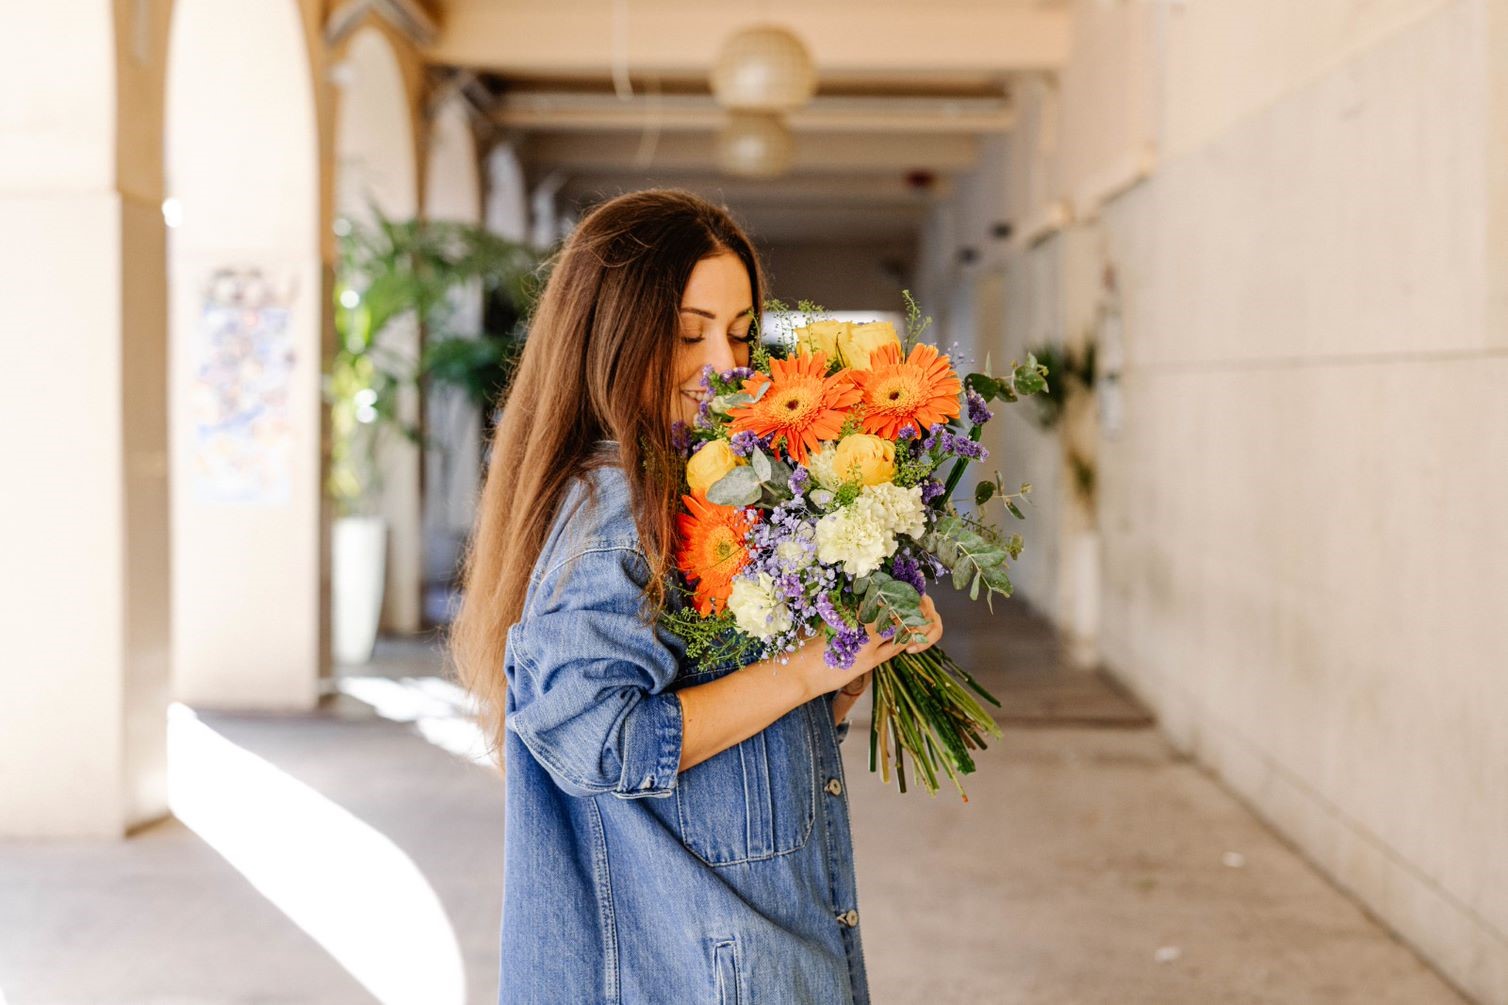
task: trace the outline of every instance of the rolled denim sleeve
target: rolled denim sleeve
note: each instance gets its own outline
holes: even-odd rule
[[[578,797],[609,793],[622,798],[671,795],[677,782],[683,738],[682,708],[677,694],[667,690],[678,674],[677,654],[640,615],[647,565],[633,547],[600,547],[583,550],[545,572],[513,636],[514,656],[513,694],[506,724],[563,789]]]

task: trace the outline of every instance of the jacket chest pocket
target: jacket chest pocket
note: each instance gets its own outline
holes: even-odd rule
[[[808,707],[803,705],[787,713],[759,733],[683,771],[676,785],[677,816],[682,843],[708,865],[727,865],[765,859],[802,848],[810,837],[815,816],[814,750]]]

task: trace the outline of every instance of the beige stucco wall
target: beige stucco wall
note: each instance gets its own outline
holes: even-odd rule
[[[1096,431],[1103,544],[1100,649],[1107,666],[1154,707],[1173,742],[1198,757],[1466,992],[1484,1002],[1508,1002],[1508,728],[1508,523],[1508,346],[1503,293],[1508,272],[1508,122],[1504,118],[1508,16],[1503,0],[1327,4],[1236,0],[1219,4],[1077,5],[1075,50],[1056,90],[1044,91],[1059,120],[1045,148],[1030,113],[1012,136],[1003,185],[1012,222],[1052,219],[1044,205],[1066,204],[1077,222],[992,252],[1005,276],[1005,330],[978,336],[999,347],[1037,338],[1045,317],[1067,336],[1087,311],[1096,263],[1115,267],[1124,315],[1123,429]],[[953,249],[934,240],[927,263],[944,304],[981,277],[943,264]],[[1026,564],[1018,577],[1028,598],[1053,611],[1063,569]],[[1006,424],[1010,463],[1051,468],[1052,453]],[[939,209],[963,218],[982,209],[979,197]]]

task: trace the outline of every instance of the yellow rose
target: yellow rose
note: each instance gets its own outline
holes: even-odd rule
[[[899,348],[901,343],[893,325],[886,321],[850,324],[836,339],[845,365],[856,370],[870,370],[870,356],[883,345],[894,344]]]
[[[813,354],[819,351],[824,354],[829,364],[838,358],[840,339],[845,336],[851,323],[836,321],[815,321],[805,326],[794,329],[797,350]]]
[[[704,494],[708,489],[736,466],[749,463],[746,459],[736,456],[727,441],[719,439],[710,441],[693,454],[687,463],[687,476],[688,484],[693,493]]]
[[[861,483],[864,487],[890,481],[894,474],[894,461],[895,447],[893,442],[873,435],[857,433],[846,437],[838,443],[834,457],[834,469],[838,477],[845,482],[852,479],[856,469]]]

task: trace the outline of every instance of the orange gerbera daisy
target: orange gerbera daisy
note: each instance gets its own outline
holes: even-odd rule
[[[885,344],[871,354],[869,370],[854,372],[861,388],[864,408],[861,419],[864,432],[895,440],[904,427],[911,426],[916,437],[934,424],[960,415],[959,396],[962,386],[946,355],[941,355],[934,346],[919,342],[903,361],[899,345]]]
[[[720,505],[709,501],[700,493],[681,496],[688,512],[677,514],[678,542],[676,559],[679,569],[695,584],[694,605],[699,613],[704,616],[717,612],[730,596],[733,578],[750,560],[744,541],[746,533],[759,519],[758,511]]]
[[[825,353],[820,351],[811,354],[799,353],[790,359],[771,359],[771,375],[757,373],[743,382],[742,389],[751,394],[758,393],[762,386],[770,385],[758,401],[729,409],[733,432],[751,431],[761,437],[769,437],[772,446],[777,448],[784,442],[785,451],[796,463],[804,463],[810,453],[818,449],[820,441],[836,439],[840,432],[847,409],[859,400],[860,395],[847,369],[826,377],[827,359]]]

